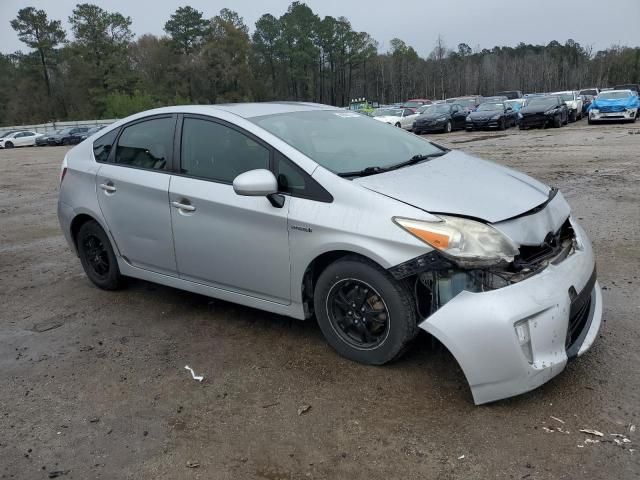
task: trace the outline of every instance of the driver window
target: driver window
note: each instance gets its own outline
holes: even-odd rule
[[[269,169],[270,151],[265,147],[245,134],[220,123],[194,118],[185,118],[182,131],[181,160],[181,173],[210,180],[228,183],[232,183],[235,178],[242,173],[256,169]]]

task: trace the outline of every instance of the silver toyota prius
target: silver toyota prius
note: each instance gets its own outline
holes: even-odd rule
[[[97,287],[111,291],[122,286],[124,277],[138,278],[300,319],[316,319],[328,343],[340,354],[360,363],[380,365],[400,357],[422,328],[446,346],[462,368],[477,405],[530,391],[562,371],[567,361],[584,353],[593,343],[601,324],[602,302],[592,247],[560,192],[516,171],[440,146],[405,131],[346,110],[310,103],[262,103],[168,107],[135,114],[98,132],[68,152],[62,165],[58,213],[64,235],[79,257],[87,276]]]

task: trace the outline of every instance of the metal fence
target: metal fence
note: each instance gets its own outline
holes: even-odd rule
[[[55,122],[33,125],[24,125],[0,127],[0,131],[15,130],[26,130],[33,131],[37,133],[47,133],[69,127],[92,127],[100,125],[107,125],[116,121],[118,119],[102,119],[100,120],[87,120],[73,121]]]

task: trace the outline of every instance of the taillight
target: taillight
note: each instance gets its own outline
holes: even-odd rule
[[[63,167],[61,171],[60,178],[60,184],[61,186],[62,182],[64,179],[67,171],[67,167]]]

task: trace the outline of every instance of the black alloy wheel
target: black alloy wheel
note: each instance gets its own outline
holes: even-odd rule
[[[87,276],[97,287],[107,290],[114,290],[120,288],[123,284],[123,278],[120,273],[116,257],[107,234],[96,221],[88,221],[81,226],[77,234],[76,241],[79,256],[84,270]]]
[[[85,255],[88,263],[98,278],[107,278],[110,268],[110,262],[107,249],[101,239],[97,235],[91,234],[83,238],[83,252]]]
[[[354,279],[345,279],[333,285],[327,300],[327,309],[331,325],[337,334],[348,344],[359,349],[369,349],[374,348],[384,342],[389,331],[389,312],[383,299],[377,291],[364,282]]]

